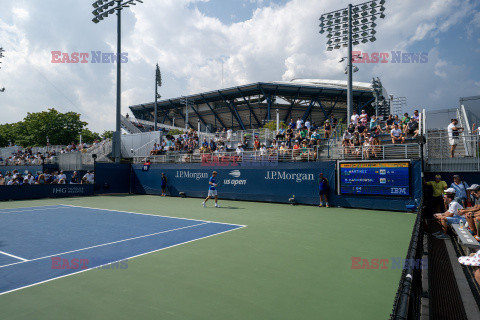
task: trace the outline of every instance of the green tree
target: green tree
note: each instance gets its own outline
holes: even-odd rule
[[[107,131],[107,130],[103,132],[101,136],[102,139],[112,139],[114,132],[112,131]]]
[[[268,129],[272,131],[276,131],[276,121],[271,121],[267,123],[263,126],[264,129]],[[280,122],[279,125],[280,128],[286,129],[287,127],[287,126],[284,122]]]
[[[82,138],[82,142],[91,143],[92,143],[96,140],[101,140],[101,136],[98,133],[90,131],[88,128],[84,128],[81,132]]]

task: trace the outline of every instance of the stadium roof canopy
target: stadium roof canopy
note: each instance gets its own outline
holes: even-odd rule
[[[189,126],[196,129],[199,121],[203,129],[207,127],[211,131],[221,128],[231,128],[238,130],[261,127],[268,122],[276,119],[276,109],[279,113],[280,120],[288,123],[291,118],[309,119],[319,125],[333,113],[337,119],[346,119],[347,87],[347,81],[323,80],[298,79],[287,82],[261,82],[169,99],[158,101],[158,122],[184,128],[186,120],[186,113],[185,100],[188,100],[188,120]],[[353,82],[353,94],[354,106],[357,110],[364,109],[373,110],[371,103],[375,100],[371,83]],[[154,117],[154,102],[129,107],[137,119],[153,121]]]

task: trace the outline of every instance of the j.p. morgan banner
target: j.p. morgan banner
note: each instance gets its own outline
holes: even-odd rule
[[[94,194],[94,186],[85,184],[81,185],[74,185],[67,184],[63,185],[31,185],[9,186],[0,186],[0,200],[19,200],[30,199],[53,198],[63,197],[84,196],[90,196]]]
[[[324,162],[300,163],[279,163],[268,167],[250,166],[219,166],[207,167],[201,164],[151,164],[148,171],[142,170],[142,165],[133,165],[132,189],[134,193],[143,194],[161,194],[161,172],[167,176],[167,195],[178,196],[183,193],[188,197],[206,197],[208,192],[208,181],[214,170],[218,173],[216,178],[218,194],[221,199],[261,201],[288,203],[290,198],[294,197],[296,203],[311,204],[319,204],[319,173],[323,173],[330,183],[329,201],[331,205],[346,207],[371,208],[390,210],[405,210],[405,204],[414,204],[414,198],[421,198],[421,188],[414,187],[411,197],[393,198],[351,195],[338,195],[336,191],[336,162],[332,161]],[[416,178],[421,166],[415,163],[412,168],[417,174],[411,175]],[[413,187],[418,184],[412,183]]]

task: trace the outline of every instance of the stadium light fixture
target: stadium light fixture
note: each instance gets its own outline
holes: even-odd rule
[[[143,3],[141,0],[98,0],[91,3],[94,9],[91,13],[95,16],[92,20],[96,25],[105,18],[116,12],[117,16],[117,79],[116,102],[116,127],[114,147],[114,151],[115,163],[120,163],[121,155],[121,65],[120,61],[121,53],[121,10],[131,4],[135,4],[136,1]]]
[[[352,110],[353,110],[353,75],[354,71],[352,57],[353,46],[362,43],[372,42],[376,41],[374,34],[376,33],[375,28],[377,24],[373,22],[378,18],[385,18],[385,0],[373,0],[356,5],[349,4],[348,7],[321,15],[320,33],[326,33],[327,40],[327,52],[344,47],[348,47],[348,62],[347,71],[348,77],[347,100],[347,124],[349,124]],[[370,33],[366,32],[370,29]],[[326,26],[330,27],[327,30]]]

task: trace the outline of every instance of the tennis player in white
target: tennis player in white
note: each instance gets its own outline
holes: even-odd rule
[[[217,175],[217,172],[213,170],[212,175],[209,179],[209,188],[208,195],[204,202],[202,203],[203,207],[206,207],[206,203],[210,198],[214,198],[215,200],[215,206],[216,208],[220,208],[220,207],[217,202],[218,202],[218,198],[217,189],[216,191],[217,184],[215,179]]]

